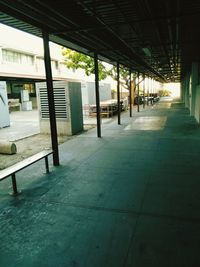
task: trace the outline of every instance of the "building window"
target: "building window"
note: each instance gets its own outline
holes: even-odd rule
[[[37,56],[36,61],[37,68],[44,68],[44,59],[40,57],[38,57]]]
[[[14,63],[21,63],[20,53],[15,52],[8,50],[2,49],[2,55],[3,61]]]
[[[36,62],[37,68],[44,68],[44,58],[38,57],[37,56]],[[52,69],[56,69],[57,71],[58,68],[58,64],[59,66],[58,61],[52,60],[51,61],[51,65]]]
[[[58,69],[58,62],[54,60],[51,60],[51,65],[52,69]]]
[[[33,65],[33,56],[28,55],[24,54],[21,54],[21,63],[27,65]]]
[[[30,83],[31,84],[24,84],[24,89],[29,91],[29,95],[32,96],[36,96],[36,92],[34,84]]]
[[[2,55],[3,61],[7,62],[20,64],[27,65],[33,65],[33,56],[17,52],[11,50],[3,49],[2,50]]]

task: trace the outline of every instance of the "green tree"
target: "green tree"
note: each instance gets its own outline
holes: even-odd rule
[[[63,55],[65,59],[65,63],[67,68],[75,70],[80,68],[84,70],[86,75],[88,76],[95,73],[94,61],[93,57],[86,55],[70,49],[62,47],[62,55]],[[117,80],[117,69],[114,65],[113,67],[109,69],[100,61],[98,61],[99,71],[99,80],[104,80],[107,76],[111,76],[114,80]],[[129,70],[121,65],[120,70],[120,83],[124,88],[129,89],[129,83],[130,79],[129,74]]]
[[[68,48],[64,48],[63,46],[62,51],[62,55],[63,55],[65,59],[65,63],[67,68],[75,70],[80,68],[84,70],[86,75],[88,76],[95,73],[94,59],[93,58],[89,56],[72,50]],[[98,61],[99,73],[99,80],[104,80],[109,74],[109,72],[106,68],[101,61]]]
[[[119,73],[120,71],[120,83],[123,88],[128,89],[129,89],[130,85],[130,76],[129,69],[125,68],[124,66],[120,66]],[[111,70],[109,71],[109,75],[115,80],[117,81],[117,67],[113,66]]]

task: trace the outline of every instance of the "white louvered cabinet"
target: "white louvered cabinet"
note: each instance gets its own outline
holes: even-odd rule
[[[73,135],[83,130],[83,122],[82,105],[81,88],[81,84],[78,82],[64,81],[53,81],[55,110],[57,126],[57,131],[58,135]],[[46,134],[50,133],[49,111],[48,104],[48,100],[46,83],[37,83],[36,85],[38,105],[40,121],[40,129],[41,133]]]

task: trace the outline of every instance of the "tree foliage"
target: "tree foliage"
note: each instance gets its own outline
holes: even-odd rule
[[[65,59],[65,63],[67,68],[75,70],[80,68],[84,70],[86,75],[88,76],[95,73],[94,59],[93,58],[89,56],[72,50],[68,48],[62,48],[62,55],[63,55]],[[106,70],[106,68],[101,61],[98,61],[99,73],[99,80],[104,80],[109,74],[108,70]]]
[[[171,95],[171,91],[163,89],[164,90],[159,90],[158,94],[160,95],[158,96],[170,96]]]
[[[75,70],[80,68],[84,70],[86,75],[88,76],[95,73],[94,58],[89,56],[75,51],[68,48],[63,47],[62,50],[62,55],[64,56],[65,62],[67,68]],[[105,65],[100,61],[98,61],[99,73],[99,80],[104,80],[107,76],[111,76],[114,80],[117,80],[117,69],[114,65],[111,69],[107,69]],[[120,82],[122,86],[123,87],[127,89],[129,88],[129,83],[130,79],[129,70],[121,65],[120,70]]]
[[[122,66],[122,68],[121,66],[119,70],[120,72],[120,82],[121,86],[125,88],[125,89],[129,89],[130,83],[130,77],[129,70],[126,68]],[[111,70],[110,69],[109,74],[113,79],[117,81],[117,67],[113,66]]]

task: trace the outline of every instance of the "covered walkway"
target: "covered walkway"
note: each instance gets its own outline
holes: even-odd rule
[[[0,266],[7,267],[47,267],[120,267],[124,266],[145,267],[186,267],[200,266],[199,244],[200,240],[200,197],[199,193],[200,179],[200,172],[198,158],[200,154],[200,130],[193,117],[189,116],[189,112],[182,103],[165,101],[134,114],[132,118],[122,117],[122,125],[117,125],[116,121],[102,125],[102,139],[96,139],[96,128],[65,143],[60,146],[60,167],[50,167],[54,170],[48,175],[41,175],[42,161],[20,172],[17,176],[19,185],[22,189],[22,194],[15,198],[7,194],[10,183],[9,179],[1,183],[0,190],[0,238],[1,242],[0,257]]]

